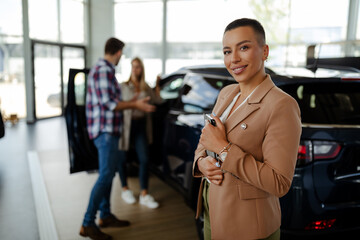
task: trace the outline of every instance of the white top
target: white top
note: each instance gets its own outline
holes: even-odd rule
[[[239,92],[234,98],[232,101],[225,110],[220,117],[220,120],[224,123],[228,117],[231,110],[235,104],[237,100],[241,94],[241,92]],[[239,107],[235,110],[233,111],[235,111],[244,103],[246,99],[239,105]]]

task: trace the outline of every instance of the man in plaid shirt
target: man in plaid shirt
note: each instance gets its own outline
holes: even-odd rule
[[[117,38],[109,38],[105,45],[105,54],[103,59],[99,59],[95,66],[91,70],[88,77],[87,93],[86,98],[86,109],[87,127],[89,138],[93,140],[98,151],[99,165],[99,176],[92,190],[88,206],[80,231],[80,235],[86,237],[98,240],[111,239],[111,236],[104,233],[97,227],[95,220],[97,211],[100,210],[100,214],[99,227],[120,227],[127,226],[131,223],[125,220],[119,220],[110,212],[110,197],[113,178],[117,169],[117,163],[120,157],[118,147],[118,142],[122,127],[122,110],[130,108],[140,110],[146,112],[153,112],[156,108],[152,105],[148,104],[149,98],[139,99],[134,98],[132,101],[121,101],[121,90],[118,82],[115,76],[115,66],[118,64],[122,54],[122,50],[125,44]]]

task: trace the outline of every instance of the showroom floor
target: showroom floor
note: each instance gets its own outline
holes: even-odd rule
[[[24,122],[20,122],[16,125],[6,124],[5,137],[0,140],[0,239],[4,240],[11,239],[57,239],[67,240],[74,239],[84,239],[78,236],[78,232],[88,199],[91,188],[97,177],[97,173],[89,174],[85,172],[73,174],[69,174],[69,164],[67,148],[66,128],[64,119],[59,117],[40,121],[30,126]],[[112,198],[112,207],[114,214],[121,218],[130,220],[132,224],[130,227],[121,229],[106,229],[105,231],[117,239],[197,239],[194,221],[194,212],[186,206],[181,196],[171,188],[155,177],[151,175],[150,184],[150,191],[162,205],[159,209],[151,210],[137,204],[128,206],[120,198],[120,186],[118,178],[114,179]],[[129,178],[129,184],[135,193],[139,193],[137,177]]]

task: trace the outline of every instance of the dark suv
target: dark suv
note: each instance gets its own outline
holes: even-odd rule
[[[316,77],[316,73],[310,72],[311,77],[300,77],[293,74],[279,75],[267,69],[275,84],[297,100],[301,110],[303,127],[294,178],[289,193],[280,199],[282,210],[282,239],[310,238],[318,239],[322,236],[327,239],[339,233],[342,238],[348,233],[360,232],[360,173],[360,73],[351,71],[326,70],[327,77]],[[220,90],[225,86],[236,82],[223,66],[198,66],[183,68],[163,78],[161,82],[161,92],[164,102],[157,106],[157,112],[153,113],[154,121],[154,144],[150,145],[151,163],[151,171],[181,192],[189,206],[195,210],[200,179],[192,178],[192,165],[194,154],[204,122],[203,113],[210,113]],[[80,157],[83,147],[72,144],[71,139],[86,138],[86,131],[82,131],[82,136],[76,136],[68,130],[69,138],[70,159],[71,163],[84,161],[83,165],[87,166],[86,157]],[[69,98],[68,110],[83,107],[72,103]],[[74,120],[66,116],[69,130],[74,124]],[[198,220],[199,237],[202,238],[201,224]],[[90,142],[86,140],[86,148],[91,149]],[[77,126],[86,126],[77,122]],[[74,92],[69,86],[69,93]],[[88,170],[80,168],[76,171]],[[84,114],[81,109],[78,114]],[[315,72],[321,72],[320,68]],[[73,150],[78,148],[82,150]]]

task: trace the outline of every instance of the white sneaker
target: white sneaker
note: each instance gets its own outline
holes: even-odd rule
[[[144,196],[140,195],[139,201],[141,205],[147,206],[149,208],[154,209],[159,207],[159,203],[155,201],[153,197],[150,195],[148,194]]]
[[[122,192],[121,196],[124,201],[128,204],[133,204],[137,201],[136,200],[134,196],[132,191],[130,190],[126,190]]]

